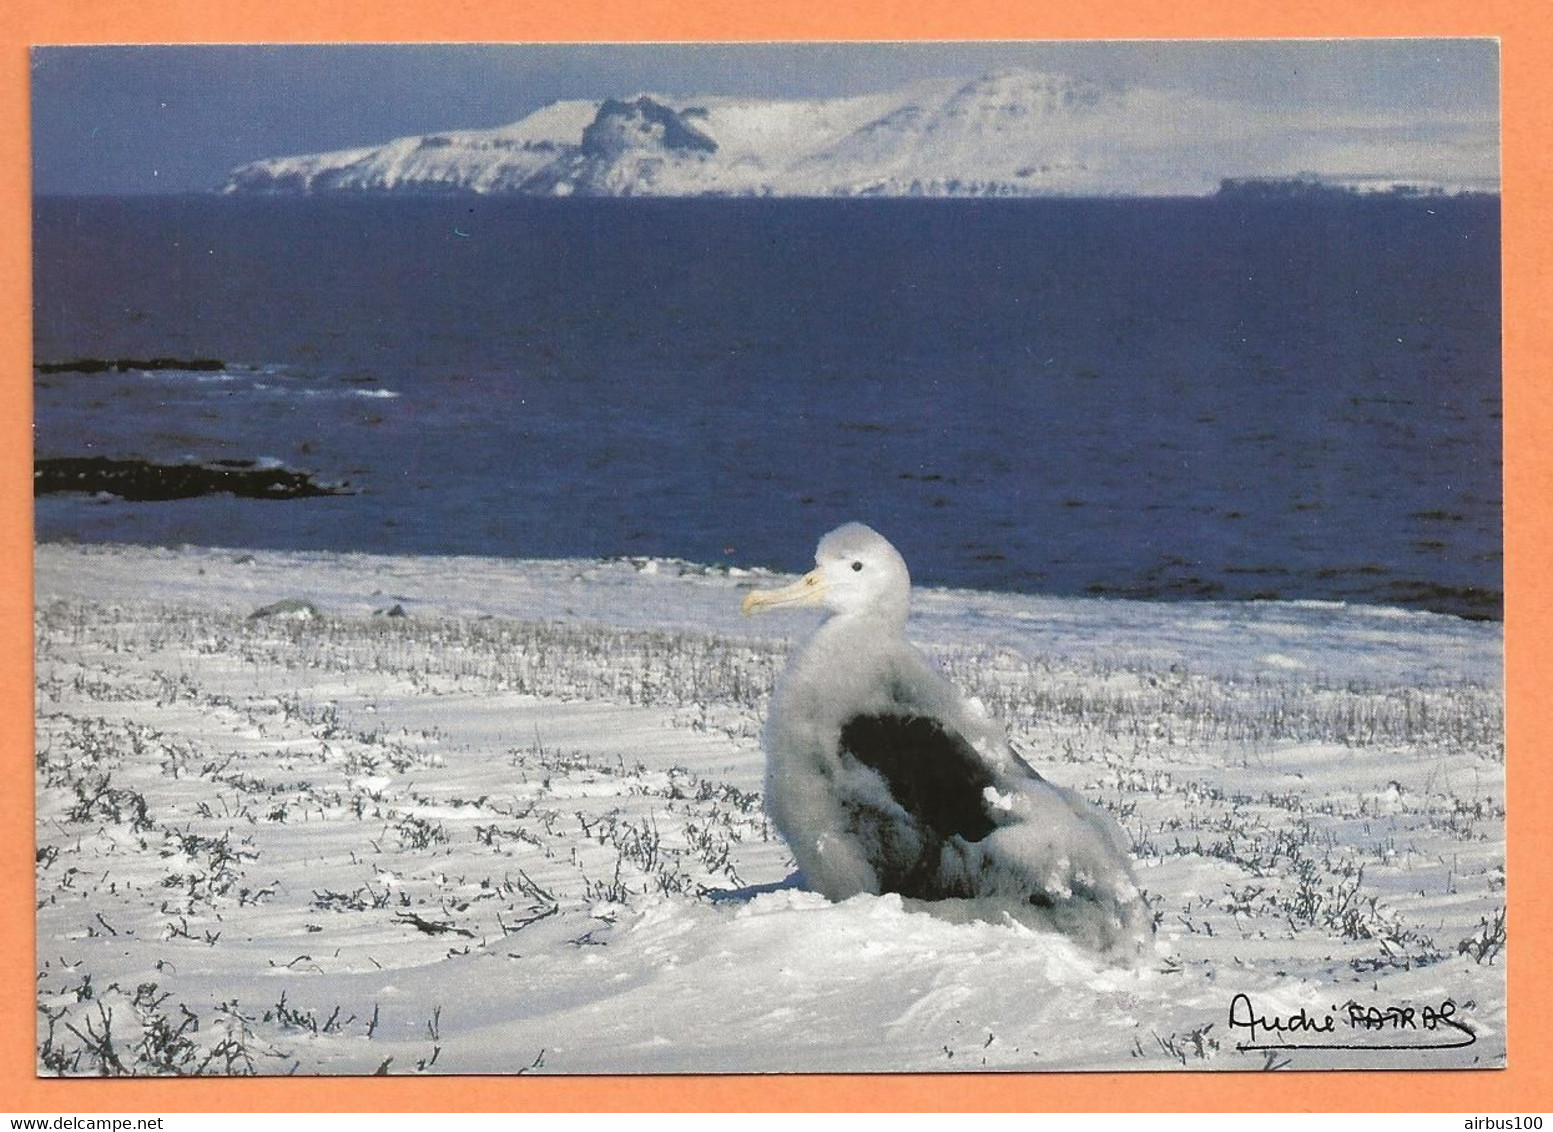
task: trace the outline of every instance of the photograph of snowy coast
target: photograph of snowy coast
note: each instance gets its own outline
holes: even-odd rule
[[[988,1072],[1499,1068],[1506,1063],[1506,909],[1496,50],[1487,40],[1300,43],[38,49],[34,54],[37,1073],[47,1076]],[[796,604],[821,536],[854,521],[884,534],[912,572],[907,636],[1039,776],[1119,836],[1147,933],[1136,956],[973,899],[943,906],[884,890],[828,900],[774,817],[768,769],[779,680],[825,611],[740,607]],[[300,122],[294,103],[343,86],[381,92]]]

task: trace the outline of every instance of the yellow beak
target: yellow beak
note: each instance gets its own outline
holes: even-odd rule
[[[817,569],[810,572],[789,586],[773,590],[755,590],[747,593],[742,605],[742,612],[747,615],[779,607],[820,605],[825,595],[825,582],[821,571]]]

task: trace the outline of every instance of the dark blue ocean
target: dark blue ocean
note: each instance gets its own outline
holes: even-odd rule
[[[39,200],[35,216],[36,359],[220,358],[223,370],[36,374],[36,456],[102,455],[151,461],[258,459],[349,484],[355,494],[279,501],[212,497],[145,504],[76,494],[38,497],[38,538],[524,557],[658,555],[711,563],[805,568],[818,535],[849,518],[873,524],[903,551],[919,583],[1033,592],[1173,599],[1331,598],[1498,617],[1502,592],[1499,209],[1497,199],[989,201],[299,199],[184,197]]]

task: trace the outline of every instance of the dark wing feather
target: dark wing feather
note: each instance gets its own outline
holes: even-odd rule
[[[983,759],[963,736],[934,718],[907,714],[859,714],[846,722],[841,729],[841,750],[880,775],[896,802],[915,819],[925,836],[940,843],[956,835],[971,843],[983,839],[997,827],[988,814],[984,791],[996,781]]]

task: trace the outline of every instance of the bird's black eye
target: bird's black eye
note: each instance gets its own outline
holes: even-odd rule
[[[862,562],[858,561],[853,561],[850,568],[855,572],[859,572],[864,568]]]

